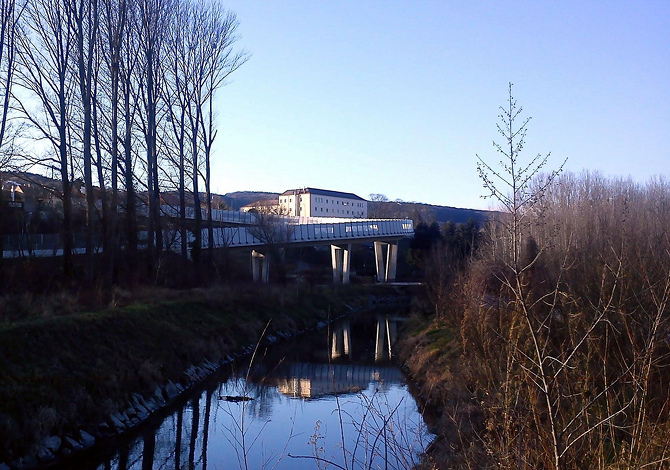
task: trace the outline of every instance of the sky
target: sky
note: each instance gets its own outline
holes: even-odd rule
[[[213,157],[213,190],[219,193],[248,190],[280,192],[289,189],[311,187],[351,192],[365,198],[376,192],[392,199],[478,209],[494,208],[476,174],[476,155],[494,166],[499,160],[492,143],[501,141],[496,129],[500,107],[506,104],[510,81],[515,98],[530,121],[522,160],[550,153],[547,169],[557,168],[567,159],[564,170],[578,173],[586,169],[612,177],[629,177],[642,184],[654,175],[670,175],[670,1],[540,1],[356,0],[304,0],[298,1],[224,0],[224,6],[236,13],[239,22],[237,47],[245,49],[251,56],[217,95],[218,135]]]

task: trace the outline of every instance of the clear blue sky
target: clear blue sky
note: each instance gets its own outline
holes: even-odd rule
[[[538,152],[551,154],[550,167],[568,158],[567,171],[596,170],[608,176],[629,176],[642,183],[652,175],[670,175],[670,1],[532,1],[524,2],[486,1],[278,1],[232,0],[223,4],[238,15],[240,39],[238,45],[252,54],[250,61],[237,71],[218,97],[219,134],[213,167],[213,189],[222,193],[241,190],[279,191],[307,186],[353,192],[365,198],[371,193],[385,193],[389,198],[471,208],[490,208],[476,174],[476,153],[490,162],[499,160],[491,144],[497,138],[498,107],[506,103],[508,82],[513,82],[515,96],[531,119],[524,153],[529,158]]]

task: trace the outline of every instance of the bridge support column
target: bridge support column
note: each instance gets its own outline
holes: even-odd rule
[[[347,244],[345,248],[335,245],[331,245],[331,253],[333,273],[333,280],[335,284],[348,284],[350,280],[351,244]]]
[[[263,254],[252,249],[251,257],[252,267],[253,281],[258,282],[269,283],[269,261],[266,255]]]
[[[395,281],[396,277],[398,246],[398,242],[394,242],[388,243],[375,241],[374,244],[377,278],[378,282]]]

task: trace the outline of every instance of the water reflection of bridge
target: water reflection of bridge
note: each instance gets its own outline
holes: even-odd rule
[[[375,362],[380,362],[392,359],[392,349],[396,341],[397,336],[398,324],[406,320],[402,317],[391,315],[377,315],[376,320],[375,351],[374,358]],[[353,350],[351,328],[351,324],[349,320],[344,320],[334,325],[331,332],[330,345],[330,353],[329,358],[333,360],[345,357],[352,358]]]
[[[331,325],[328,348],[328,363],[304,362],[289,362],[280,366],[264,380],[274,383],[282,394],[294,397],[313,398],[334,394],[354,393],[367,388],[372,383],[396,382],[402,379],[402,374],[397,368],[380,364],[389,361],[392,357],[392,349],[397,337],[398,323],[404,321],[404,318],[390,315],[377,315],[374,342],[374,362],[369,362],[343,363],[341,362],[354,360],[354,343],[359,340],[358,347],[363,348],[362,342],[371,344],[371,338],[357,336],[356,341],[352,334],[351,321],[346,319]]]
[[[316,398],[327,395],[347,393],[354,393],[367,388],[372,382],[397,382],[402,380],[403,376],[399,369],[390,366],[386,367],[382,366],[351,364],[324,364],[302,363],[288,363],[269,378],[269,381],[275,382],[280,392],[285,395],[303,398]]]

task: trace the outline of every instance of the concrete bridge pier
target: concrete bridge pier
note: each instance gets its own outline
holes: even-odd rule
[[[398,246],[398,242],[383,242],[375,241],[374,244],[377,278],[378,282],[395,281],[396,277],[397,262]]]
[[[333,273],[333,280],[335,284],[348,284],[350,281],[351,246],[352,245],[347,243],[346,247],[335,245],[331,245],[331,253]]]
[[[252,250],[251,257],[253,280],[254,282],[258,282],[269,283],[269,260],[267,256],[255,250]]]

